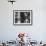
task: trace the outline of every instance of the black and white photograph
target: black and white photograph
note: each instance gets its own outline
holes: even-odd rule
[[[14,10],[13,13],[13,24],[23,24],[21,25],[27,24],[31,24],[31,20],[32,14],[32,10]]]

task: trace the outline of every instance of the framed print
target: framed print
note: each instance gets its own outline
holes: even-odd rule
[[[30,24],[31,26],[32,22],[32,10],[13,10],[13,24],[16,25],[29,25]]]

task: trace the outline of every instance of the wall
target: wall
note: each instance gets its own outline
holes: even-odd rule
[[[46,0],[17,0],[13,5],[9,2],[6,0],[0,0],[0,40],[12,40],[10,39],[14,40],[15,40],[15,39],[17,36],[18,32],[23,32],[30,33],[31,34],[31,38],[34,40],[40,41],[43,40],[43,41],[46,40]],[[33,22],[32,26],[14,26],[13,23],[13,10],[22,10],[20,9],[25,10],[25,9],[28,10],[33,10]]]

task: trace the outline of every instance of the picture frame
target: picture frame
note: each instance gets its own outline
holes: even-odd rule
[[[32,15],[32,10],[13,10],[13,25],[32,25],[32,17],[33,13]]]

